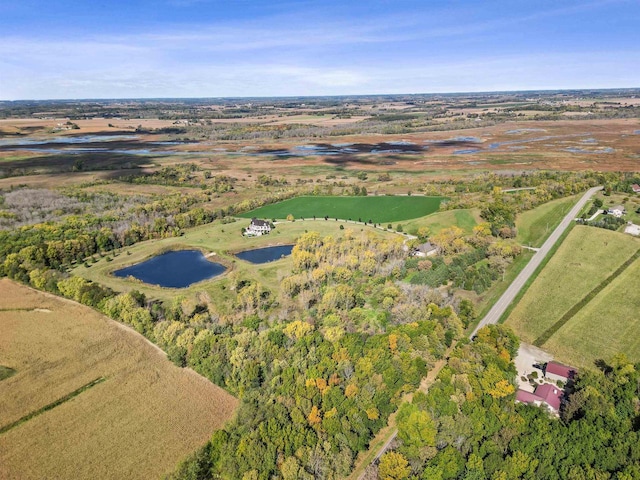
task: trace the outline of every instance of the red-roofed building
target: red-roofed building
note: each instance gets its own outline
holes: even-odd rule
[[[537,387],[534,393],[529,392],[519,389],[516,394],[516,401],[527,404],[532,404],[538,406],[545,405],[556,414],[559,410],[562,402],[563,392],[559,387],[551,384],[542,384]]]
[[[636,193],[640,193],[640,185],[636,184],[633,184],[632,187],[633,192]]]
[[[577,372],[573,367],[566,366],[555,362],[548,362],[545,368],[545,377],[550,380],[566,382],[574,377]]]
[[[536,388],[535,395],[541,397],[546,404],[553,410],[557,412],[560,408],[561,402],[563,395],[563,391],[558,387],[554,385],[550,384],[542,384]]]

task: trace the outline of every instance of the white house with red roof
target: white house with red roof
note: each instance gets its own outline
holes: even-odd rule
[[[636,184],[633,184],[631,187],[633,192],[637,194],[640,193],[640,185]]]
[[[551,361],[546,364],[544,373],[546,378],[550,380],[556,381],[560,381],[565,383],[569,380],[574,378],[576,371],[573,367],[566,366],[556,362]]]

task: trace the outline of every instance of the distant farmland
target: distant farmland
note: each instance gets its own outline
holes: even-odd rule
[[[176,367],[167,360],[165,355],[141,336],[86,307],[36,291],[4,279],[0,283],[0,362],[16,372],[0,382],[0,479],[73,478],[121,479],[126,478],[159,478],[171,472],[179,461],[206,443],[212,433],[228,420],[237,405],[236,399],[194,372]]]
[[[358,220],[365,222],[381,223],[408,220],[425,216],[438,211],[440,204],[445,198],[441,197],[407,196],[368,196],[356,197],[318,196],[302,196],[265,206],[240,215],[245,218],[284,219],[290,214],[297,218],[323,218],[327,216],[331,218]]]

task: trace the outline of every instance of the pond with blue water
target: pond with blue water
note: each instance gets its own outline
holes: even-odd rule
[[[221,275],[227,269],[221,264],[208,261],[204,255],[198,250],[179,250],[161,254],[141,263],[115,271],[113,274],[118,277],[125,278],[131,276],[145,283],[170,288],[185,288],[194,283]]]
[[[293,247],[293,245],[283,245],[277,246],[267,247],[243,251],[236,254],[237,257],[248,262],[256,264],[262,264],[277,260],[283,257],[290,255]]]

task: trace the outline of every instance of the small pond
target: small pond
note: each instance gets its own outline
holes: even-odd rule
[[[223,273],[226,269],[223,265],[208,261],[199,250],[180,250],[178,251],[171,251],[154,257],[144,262],[115,271],[114,275],[122,278],[130,276],[149,284],[172,288],[183,288],[197,282],[217,276]]]
[[[236,254],[237,257],[248,262],[256,264],[262,264],[277,260],[285,256],[290,255],[293,247],[293,245],[282,245],[280,246],[276,246],[247,250]]]

